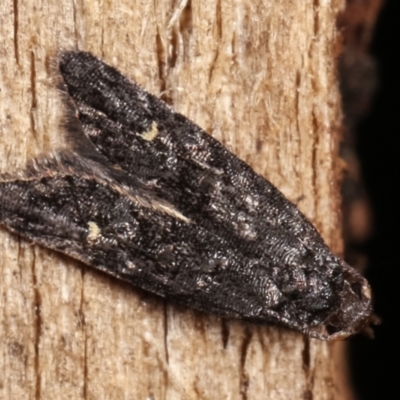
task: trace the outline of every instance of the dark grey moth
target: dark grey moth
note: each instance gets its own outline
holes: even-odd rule
[[[59,54],[58,65],[62,78],[60,85],[65,99],[66,116],[60,129],[68,136],[70,147],[32,161],[22,174],[0,176],[0,223],[10,230],[46,247],[62,252],[143,289],[196,309],[227,318],[236,318],[250,322],[280,325],[319,339],[339,339],[367,329],[373,320],[370,286],[359,273],[331,252],[310,222],[276,188],[199,127],[108,65],[88,53],[69,51]]]

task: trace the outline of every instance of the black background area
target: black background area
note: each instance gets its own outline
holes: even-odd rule
[[[400,130],[400,0],[386,0],[378,20],[370,53],[378,60],[380,86],[375,96],[369,113],[359,124],[357,132],[358,148],[365,186],[372,204],[374,215],[374,231],[370,239],[363,247],[370,261],[366,274],[374,292],[376,313],[382,318],[382,324],[375,329],[375,341],[359,335],[351,340],[351,367],[355,389],[359,399],[400,399],[400,341],[397,337],[400,331],[400,259],[400,148],[399,144]]]

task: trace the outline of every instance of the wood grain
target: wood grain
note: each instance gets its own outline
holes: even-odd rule
[[[342,252],[340,210],[338,145],[341,133],[341,114],[336,69],[338,50],[337,14],[344,8],[344,0],[306,1],[235,0],[134,2],[127,0],[115,2],[49,0],[45,2],[23,2],[4,0],[0,13],[0,137],[1,171],[11,171],[25,164],[28,158],[61,145],[58,124],[60,102],[52,80],[52,58],[59,48],[88,50],[138,81],[149,91],[169,99],[177,109],[204,128],[281,189],[313,222],[336,253]],[[0,233],[0,399],[19,399],[342,399],[351,398],[342,346],[306,339],[302,335],[270,327],[256,327],[238,322],[226,321],[179,307],[129,287],[63,256],[30,244],[2,229]]]

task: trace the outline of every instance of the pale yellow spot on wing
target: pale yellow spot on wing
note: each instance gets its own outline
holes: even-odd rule
[[[142,133],[143,134],[139,134],[140,137],[147,141],[152,141],[157,137],[159,133],[157,123],[154,121],[153,120],[151,128],[147,131]]]
[[[95,222],[91,221],[89,222],[88,223],[88,230],[89,228],[88,239],[90,241],[92,241],[97,240],[101,233],[101,231],[99,227]]]

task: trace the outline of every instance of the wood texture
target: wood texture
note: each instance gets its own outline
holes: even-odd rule
[[[12,171],[34,155],[58,146],[62,142],[57,127],[60,103],[53,85],[51,60],[58,48],[89,50],[140,83],[148,90],[171,100],[175,108],[199,124],[276,185],[310,218],[336,253],[342,252],[340,212],[338,144],[341,130],[341,113],[335,62],[338,52],[337,16],[344,6],[344,0],[304,1],[236,0],[131,2],[49,0],[45,2],[23,2],[3,0],[0,12],[0,137],[1,171]],[[63,256],[30,244],[1,229],[0,234],[0,398],[15,399],[297,399],[351,399],[341,343],[329,344],[305,338],[301,335],[271,327],[256,327],[238,322],[226,321],[179,307],[129,287]]]

